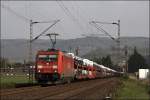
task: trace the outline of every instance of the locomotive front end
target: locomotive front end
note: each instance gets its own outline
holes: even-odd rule
[[[40,83],[46,83],[50,81],[53,82],[53,81],[57,81],[60,77],[58,70],[58,58],[59,54],[58,56],[58,51],[39,51],[36,58],[36,74],[35,76],[36,80]]]

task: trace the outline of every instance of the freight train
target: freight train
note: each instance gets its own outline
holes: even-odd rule
[[[87,59],[84,59],[80,57],[76,56],[72,53],[65,53],[60,50],[52,49],[50,49],[46,51],[43,50],[39,51],[38,52],[36,56],[35,76],[36,81],[39,83],[43,83],[45,84],[49,82],[54,82],[58,81],[65,82],[70,82],[76,80],[92,79],[99,78],[109,77],[116,76],[120,75],[121,73],[109,68],[102,65],[100,65],[95,62],[91,61]]]

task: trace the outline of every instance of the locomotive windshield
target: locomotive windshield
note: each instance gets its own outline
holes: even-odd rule
[[[50,62],[53,61],[57,61],[58,55],[39,55],[38,57],[38,61],[39,60]]]

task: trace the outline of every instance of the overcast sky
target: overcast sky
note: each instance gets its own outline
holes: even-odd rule
[[[2,39],[7,38],[12,39],[21,38],[28,38],[29,40],[29,21],[26,19],[31,19],[34,21],[48,21],[60,19],[61,21],[59,22],[46,33],[48,33],[55,32],[60,34],[59,38],[64,39],[66,39],[82,37],[82,34],[103,34],[97,30],[97,29],[88,23],[91,21],[113,22],[117,22],[118,18],[121,22],[121,36],[139,36],[148,37],[149,35],[149,1],[19,1],[2,1],[1,6],[1,37]],[[33,27],[34,38],[36,36],[46,28],[53,23],[47,23],[45,24],[35,24]],[[117,33],[117,26],[113,25],[103,25],[102,28],[104,29],[113,36],[116,37]],[[42,37],[40,38],[44,38],[46,37]]]

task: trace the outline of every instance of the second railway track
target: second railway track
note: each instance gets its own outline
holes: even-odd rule
[[[85,81],[73,83],[61,85],[52,86],[44,87],[37,86],[28,88],[22,88],[14,89],[14,92],[13,89],[10,91],[9,90],[5,91],[1,91],[1,99],[4,100],[38,100],[49,100],[53,99],[57,100],[59,99],[63,100],[68,99],[82,99],[82,98],[86,99],[90,97],[90,98],[95,99],[100,98],[104,98],[110,92],[112,92],[112,89],[117,86],[115,85],[118,84],[119,80],[116,78],[109,78],[107,79],[99,79],[87,81]],[[100,94],[97,94],[98,93]]]

